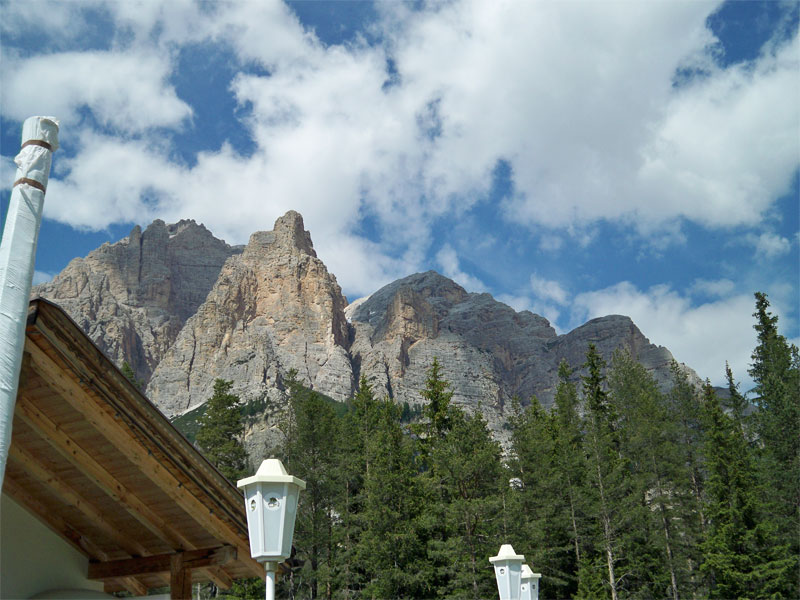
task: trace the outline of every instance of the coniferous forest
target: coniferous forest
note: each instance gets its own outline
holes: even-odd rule
[[[540,598],[725,598],[799,598],[800,510],[800,360],[797,349],[780,334],[766,295],[757,292],[754,318],[758,338],[749,372],[756,386],[746,398],[739,389],[733,372],[727,368],[728,393],[718,395],[708,382],[698,389],[675,363],[671,390],[663,394],[646,370],[626,353],[618,351],[608,365],[590,344],[583,365],[561,364],[555,404],[546,411],[534,397],[510,406],[511,445],[505,456],[479,414],[469,414],[451,402],[452,394],[435,359],[428,372],[421,415],[375,396],[364,377],[354,397],[344,406],[302,386],[291,372],[286,380],[291,405],[282,426],[285,442],[276,452],[289,472],[308,482],[301,495],[290,571],[279,578],[277,597],[301,599],[497,598],[494,573],[488,560],[503,543],[511,543],[536,573],[542,573]],[[205,419],[197,440],[229,477],[241,473],[242,455],[234,450],[214,453],[213,419]],[[263,581],[239,582],[226,596],[263,598]],[[219,391],[233,411],[237,407],[222,385]],[[219,443],[230,441],[236,430],[228,428]]]

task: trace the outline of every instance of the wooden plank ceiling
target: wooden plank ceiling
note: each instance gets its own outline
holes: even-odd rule
[[[31,301],[26,334],[25,352],[15,413],[11,446],[3,490],[89,559],[92,578],[102,579],[107,592],[126,590],[137,595],[170,584],[170,556],[181,552],[179,564],[191,566],[191,581],[212,581],[221,588],[228,588],[234,578],[264,576],[263,566],[251,559],[242,495],[130,383],[59,307],[42,299]]]

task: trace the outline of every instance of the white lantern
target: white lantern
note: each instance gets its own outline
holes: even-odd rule
[[[539,592],[539,581],[541,577],[541,574],[533,573],[528,564],[522,565],[521,578],[521,600],[538,600]]]
[[[280,562],[290,556],[298,503],[299,491],[306,488],[306,483],[298,478],[288,474],[280,460],[276,459],[268,459],[263,461],[255,475],[238,481],[237,486],[244,489],[245,501],[251,552],[251,557],[260,562]]]
[[[494,565],[500,600],[520,600],[521,586],[521,569],[524,556],[516,554],[512,546],[508,544],[503,544],[500,549],[497,556],[492,557],[488,560]]]

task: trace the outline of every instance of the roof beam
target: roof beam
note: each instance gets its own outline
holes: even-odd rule
[[[56,513],[27,491],[16,481],[6,476],[3,483],[3,491],[43,522],[47,527],[66,541],[74,548],[91,559],[108,560],[108,555]],[[118,582],[133,595],[138,596],[148,595],[148,587],[133,577],[121,577]]]
[[[147,550],[139,543],[122,534],[119,528],[109,521],[108,517],[99,509],[79,493],[73,489],[54,473],[40,463],[27,451],[18,444],[12,444],[9,455],[12,460],[23,468],[25,472],[47,487],[50,491],[64,503],[74,507],[84,514],[94,525],[100,531],[130,555],[140,555],[147,554]]]
[[[68,436],[62,429],[37,409],[23,393],[18,400],[15,415],[51,445],[56,451],[126,510],[132,516],[169,546],[176,550],[192,550],[197,548],[174,527],[165,521],[129,490]],[[221,568],[202,572],[221,589],[229,589],[232,584],[231,579]],[[141,554],[141,552],[129,552],[129,554]],[[12,442],[12,450],[16,446]]]
[[[68,461],[83,472],[90,480],[122,506],[135,518],[149,530],[163,539],[172,547],[181,548],[189,542],[157,515],[131,492],[73,440],[58,425],[54,423],[37,408],[32,403],[23,393],[17,404],[15,415],[35,431]]]
[[[112,579],[125,576],[141,575],[155,573],[169,573],[175,557],[180,557],[181,568],[189,570],[212,566],[221,565],[237,558],[237,549],[228,545],[219,547],[134,558],[100,562],[93,562],[89,564],[88,579]]]
[[[98,431],[112,443],[126,448],[126,457],[140,469],[148,478],[203,527],[221,541],[233,544],[241,551],[239,561],[248,566],[254,576],[263,577],[264,570],[262,565],[250,557],[249,540],[242,538],[214,513],[212,509],[183,487],[183,483],[167,470],[161,462],[140,445],[140,441],[133,438],[127,428],[115,420],[113,416],[100,408],[97,403],[90,399],[86,391],[35,344],[27,344],[25,349],[30,351],[33,364],[43,373],[48,384],[56,391]]]

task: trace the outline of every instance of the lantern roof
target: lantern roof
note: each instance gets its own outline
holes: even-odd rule
[[[237,487],[242,488],[250,484],[263,482],[268,483],[292,483],[304,490],[306,487],[306,482],[292,475],[289,475],[282,463],[279,459],[265,459],[254,476],[242,479],[237,482]]]
[[[532,579],[536,579],[541,578],[541,574],[537,573],[533,573],[531,569],[527,564],[523,564],[521,574],[521,578],[523,581]]]
[[[524,560],[524,555],[517,555],[513,548],[510,544],[503,544],[500,549],[497,556],[491,557],[489,559],[491,563],[503,561],[520,561]]]

